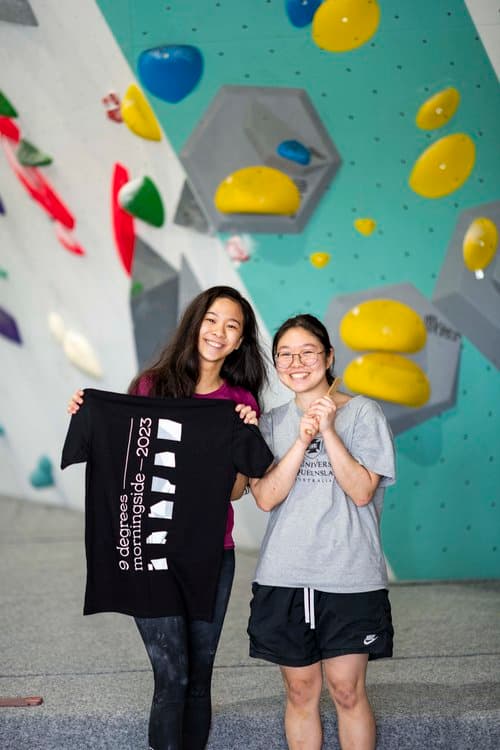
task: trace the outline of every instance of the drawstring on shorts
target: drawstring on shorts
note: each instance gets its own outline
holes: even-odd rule
[[[314,588],[306,588],[305,586],[303,590],[304,594],[304,615],[306,624],[310,624],[310,629],[315,629],[315,619],[314,596]]]

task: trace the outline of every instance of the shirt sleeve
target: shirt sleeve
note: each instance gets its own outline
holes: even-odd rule
[[[395,456],[392,432],[379,404],[367,398],[357,415],[354,427],[352,447],[350,452],[354,458],[368,470],[377,474],[381,477],[380,486],[384,487],[394,484],[396,479]]]
[[[271,451],[273,451],[273,439],[272,420],[272,416],[270,412],[266,412],[260,417],[259,422],[259,429],[263,438]]]
[[[88,403],[89,397],[86,398],[84,392],[84,401],[78,412],[71,417],[62,452],[60,468],[63,469],[72,464],[86,462],[89,456],[90,442],[90,404]]]
[[[139,380],[135,387],[133,392],[131,395],[143,396],[148,397],[150,394],[152,388],[153,382],[151,376],[143,375]]]
[[[246,425],[237,414],[235,414],[232,444],[232,462],[237,471],[245,476],[257,478],[263,476],[267,469],[271,464],[273,460],[273,455],[269,449],[258,428],[253,425]]]

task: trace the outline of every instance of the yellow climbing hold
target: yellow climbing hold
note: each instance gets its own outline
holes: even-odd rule
[[[397,300],[385,299],[375,299],[360,303],[346,313],[340,322],[340,335],[344,343],[351,348],[357,350],[380,350],[386,352],[403,352],[410,353],[418,351],[425,345],[427,334],[423,320],[411,307]]]
[[[218,211],[225,213],[292,215],[296,213],[300,205],[300,193],[292,179],[282,171],[266,166],[248,166],[229,175],[219,184],[214,197],[214,203]]]
[[[425,101],[420,108],[416,116],[416,123],[419,128],[430,130],[439,128],[446,124],[454,115],[458,107],[460,100],[460,95],[457,89],[453,87],[449,87],[440,91]]]
[[[380,399],[414,408],[423,406],[429,399],[431,391],[429,380],[418,364],[407,358],[396,354],[378,353],[366,354],[357,358],[350,363],[345,370],[343,376],[345,384],[349,389],[375,399]]]
[[[498,232],[497,227],[494,222],[487,218],[483,217],[478,217],[471,222],[465,234],[463,242],[463,256],[465,265],[472,272],[481,271],[488,266],[495,256],[498,244]]]
[[[318,47],[331,52],[342,52],[351,50],[359,47],[366,43],[376,32],[380,21],[380,9],[377,0],[326,0],[318,8],[313,18],[312,27],[312,39]]]
[[[146,139],[160,141],[162,136],[160,128],[152,109],[140,88],[133,82],[128,88],[121,103],[121,113],[123,120],[131,131],[137,135]]]
[[[409,179],[409,185],[418,194],[427,198],[439,198],[449,194],[461,187],[468,178],[473,168],[475,161],[475,144],[467,134],[460,133],[446,136],[434,143],[422,153],[415,163]]]
[[[372,234],[375,229],[377,224],[375,220],[370,218],[359,218],[354,221],[354,226],[358,232],[364,236],[368,236]]]
[[[325,267],[329,262],[331,257],[329,253],[323,252],[316,252],[311,254],[309,259],[312,265],[316,268],[320,269]]]

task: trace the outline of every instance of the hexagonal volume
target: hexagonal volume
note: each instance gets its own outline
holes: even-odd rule
[[[191,188],[210,225],[219,231],[282,233],[297,233],[302,230],[342,162],[340,156],[306,92],[302,89],[269,87],[222,86],[181,152],[180,158],[186,170]],[[246,167],[259,165],[271,167],[280,171],[293,180],[300,193],[300,207],[294,215],[270,215],[255,213],[222,213],[214,206],[214,196],[220,183],[235,172]],[[308,164],[286,155],[281,144],[285,142],[298,143],[309,156]]]
[[[424,347],[412,355],[407,353],[403,355],[418,365],[426,373],[431,389],[430,397],[423,406],[416,408],[409,407],[383,400],[379,401],[394,433],[398,434],[419,424],[435,415],[452,407],[455,403],[460,351],[460,333],[454,329],[441,312],[410,283],[393,285],[335,297],[330,304],[324,317],[324,321],[329,331],[335,351],[335,372],[341,376],[348,364],[361,354],[345,345],[341,338],[339,330],[341,321],[347,312],[357,305],[368,300],[387,299],[396,300],[410,306],[424,321],[427,333],[427,339]]]
[[[456,328],[474,344],[496,367],[500,369],[500,254],[497,249],[492,259],[483,269],[472,271],[465,266],[463,247],[467,231],[473,222],[480,218],[490,220],[500,231],[500,200],[465,210],[460,214],[445,257],[432,299],[437,308],[443,312]]]

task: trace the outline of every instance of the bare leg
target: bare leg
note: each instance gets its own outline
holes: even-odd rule
[[[376,729],[374,716],[367,696],[365,683],[368,654],[350,654],[329,659],[324,661],[325,676],[329,692],[337,711],[340,747],[344,750],[375,750]]]
[[[285,686],[287,700],[285,714],[285,729],[289,750],[320,750],[322,743],[322,730],[319,711],[319,704],[322,687],[322,681],[321,662],[305,667],[280,667]]]

